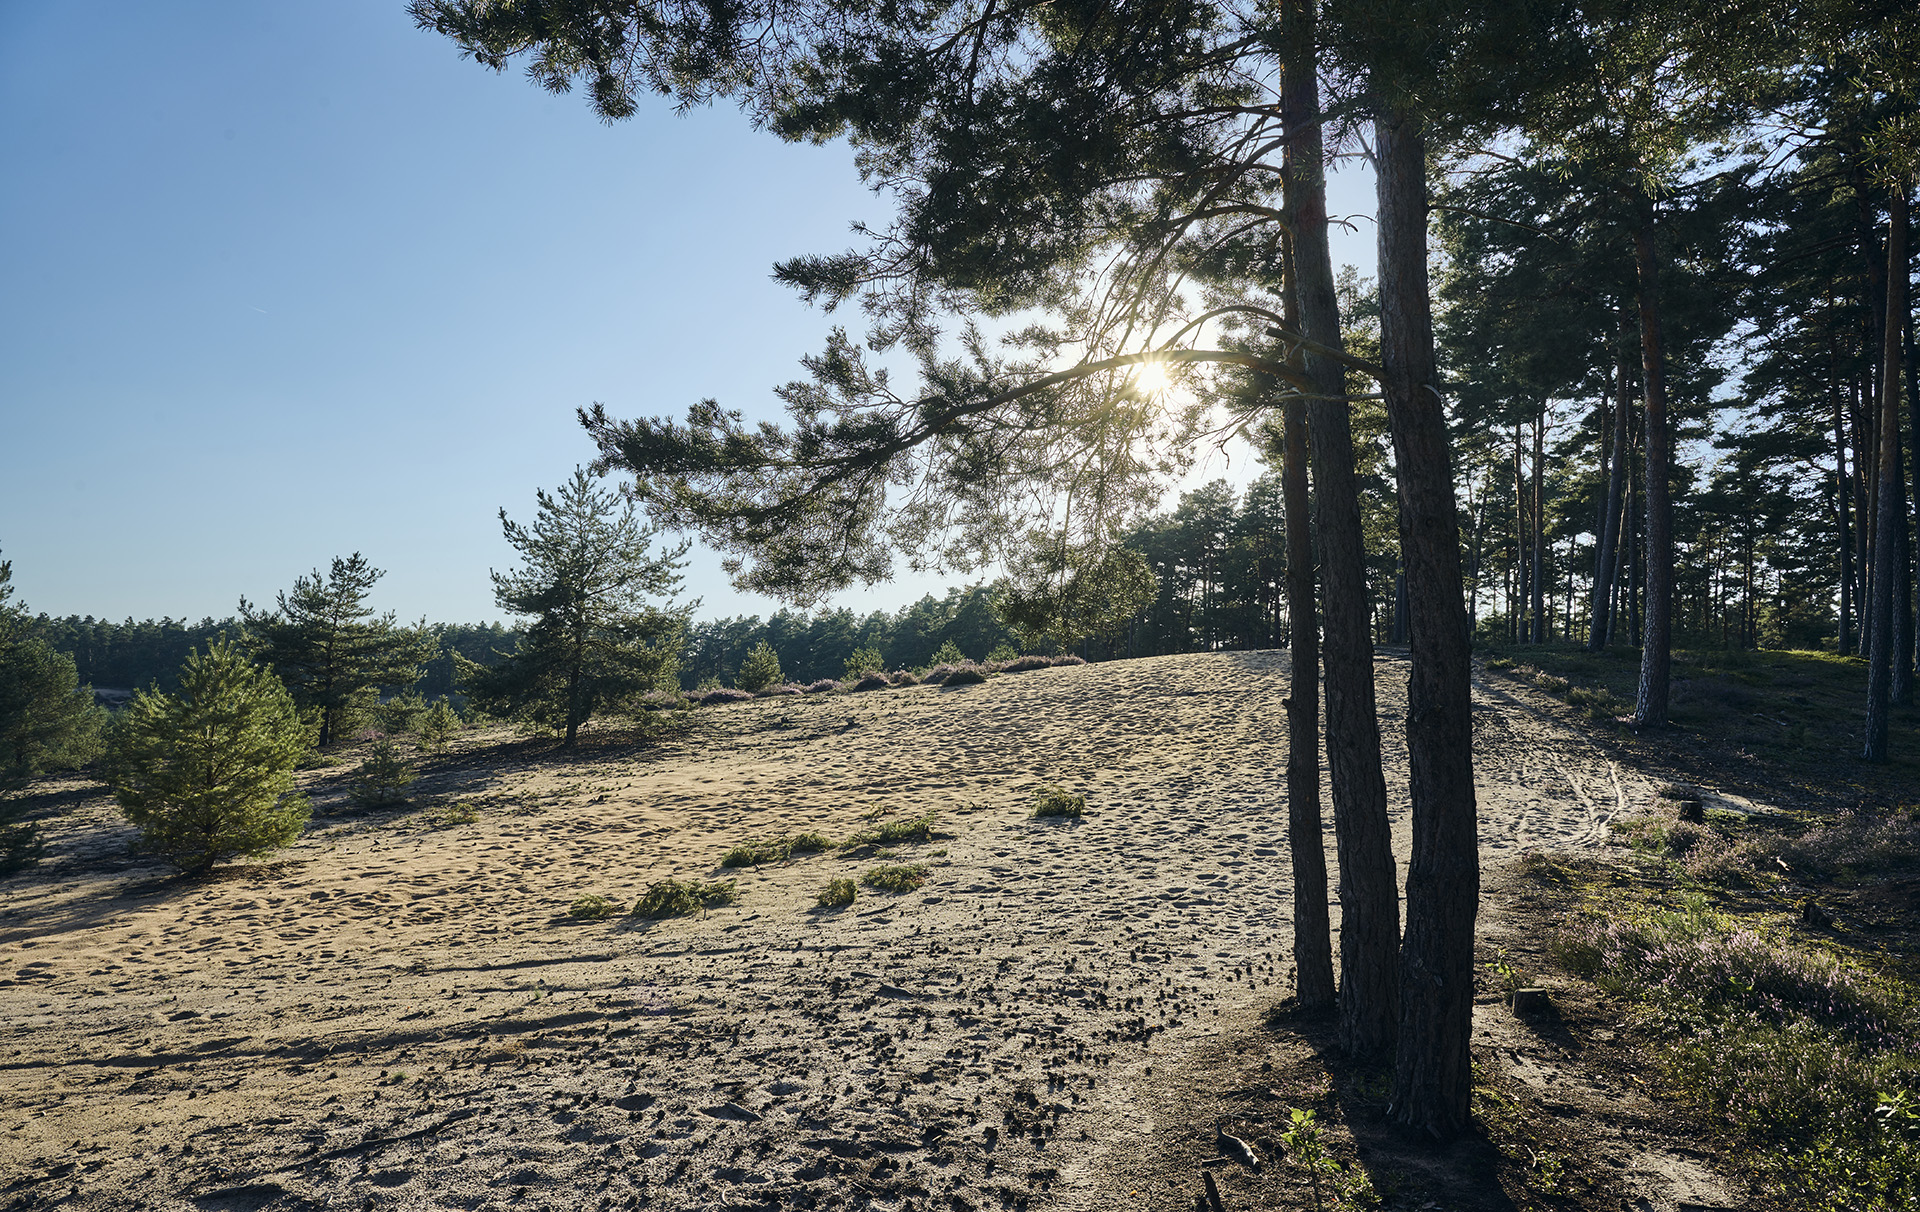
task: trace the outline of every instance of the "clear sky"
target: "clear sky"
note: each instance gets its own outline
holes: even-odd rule
[[[594,454],[573,409],[600,400],[617,416],[675,414],[708,395],[752,415],[778,415],[769,388],[792,378],[832,323],[770,280],[778,258],[846,247],[851,219],[883,220],[886,205],[860,185],[847,147],[786,146],[726,108],[676,116],[663,101],[618,126],[600,124],[579,96],[549,96],[513,71],[495,75],[411,24],[400,0],[187,0],[161,5],[69,1],[0,5],[0,497],[0,556],[13,561],[17,600],[48,614],[193,618],[230,613],[241,596],[267,603],[299,574],[357,549],[387,571],[373,602],[406,618],[497,619],[487,572],[511,565],[496,510],[530,521],[536,487],[553,487]],[[732,590],[712,557],[697,549],[687,582],[704,615],[771,612],[779,603]],[[856,611],[898,607],[947,582],[929,577],[845,595]],[[1333,210],[1371,213],[1370,179],[1358,171],[1336,176]],[[1334,252],[1371,273],[1373,226],[1365,220]],[[1240,473],[1214,463],[1199,478]]]

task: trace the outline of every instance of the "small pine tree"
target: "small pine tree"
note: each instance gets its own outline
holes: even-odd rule
[[[962,653],[954,642],[950,639],[943,642],[930,659],[930,665],[953,664],[959,664],[967,662],[968,658]]]
[[[444,696],[435,700],[431,706],[420,715],[415,726],[415,731],[423,748],[431,752],[441,752],[445,750],[451,738],[461,725],[460,717]]]
[[[393,739],[383,736],[374,741],[350,788],[350,794],[357,804],[370,808],[385,808],[408,802],[407,788],[418,778],[415,768],[404,759]]]
[[[416,731],[420,719],[428,709],[426,701],[414,690],[407,690],[393,696],[379,706],[374,713],[380,729],[389,735],[400,735]]]
[[[146,690],[136,695],[115,735],[112,789],[128,820],[142,830],[142,847],[189,871],[202,871],[228,858],[265,854],[294,842],[311,813],[306,799],[294,793],[294,771],[306,751],[305,733],[290,695],[273,673],[247,660],[239,647],[222,638],[186,660],[177,696]]]
[[[781,683],[783,676],[777,653],[763,640],[748,652],[742,663],[736,681],[738,688],[756,693]]]
[[[844,668],[844,679],[853,680],[866,673],[884,671],[885,659],[881,652],[871,647],[863,647],[856,650],[847,658]]]

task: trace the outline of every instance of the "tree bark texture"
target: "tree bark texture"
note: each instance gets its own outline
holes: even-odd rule
[[[1598,653],[1609,644],[1613,631],[1612,608],[1627,473],[1630,460],[1630,442],[1631,378],[1624,341],[1617,353],[1615,402],[1612,419],[1611,455],[1596,567],[1589,649]],[[1630,326],[1630,318],[1623,312],[1623,330]]]
[[[1897,641],[1894,597],[1898,581],[1900,515],[1904,512],[1900,457],[1901,365],[1901,324],[1891,323],[1880,326],[1884,334],[1878,421],[1875,544],[1865,622],[1870,633],[1867,717],[1862,758],[1872,763],[1887,760],[1889,714]],[[1906,308],[1908,206],[1904,182],[1891,193],[1889,204],[1885,316],[1901,317]]]
[[[1641,216],[1634,233],[1645,409],[1645,467],[1643,488],[1646,505],[1644,534],[1645,556],[1642,658],[1634,722],[1637,727],[1664,726],[1668,719],[1671,660],[1671,619],[1674,579],[1674,557],[1670,492],[1671,432],[1668,415],[1652,200],[1640,198]]]
[[[1401,538],[1410,600],[1411,659],[1406,726],[1410,770],[1412,853],[1407,882],[1407,926],[1401,954],[1401,1005],[1392,1114],[1396,1120],[1446,1139],[1467,1128],[1470,1116],[1474,929],[1479,885],[1476,806],[1472,758],[1470,648],[1461,593],[1458,528],[1446,423],[1435,370],[1427,264],[1426,145],[1412,117],[1392,113],[1377,120],[1379,259],[1384,388],[1396,463]]]
[[[1390,1050],[1398,1017],[1397,972],[1399,908],[1377,718],[1362,526],[1343,365],[1308,351],[1305,368],[1319,398],[1307,405],[1317,541],[1323,598],[1323,652],[1327,761],[1334,815],[1342,920],[1340,944],[1339,1035],[1344,1050],[1361,1057]],[[1287,130],[1287,209],[1295,222],[1294,265],[1303,336],[1327,348],[1344,348],[1327,234],[1324,153],[1314,46],[1314,0],[1289,0],[1283,15],[1287,37],[1281,101]]]

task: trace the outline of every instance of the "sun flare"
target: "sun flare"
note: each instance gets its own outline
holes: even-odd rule
[[[1139,363],[1134,381],[1136,388],[1144,394],[1154,394],[1167,390],[1170,384],[1165,364],[1157,361]]]

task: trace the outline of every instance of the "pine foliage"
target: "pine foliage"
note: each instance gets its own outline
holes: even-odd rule
[[[238,644],[222,639],[186,660],[178,695],[149,690],[137,693],[116,733],[112,765],[112,790],[128,820],[142,830],[141,846],[188,871],[201,871],[230,858],[259,856],[293,843],[311,813],[306,799],[295,793],[294,771],[308,747],[292,696],[270,671],[250,661]]]

